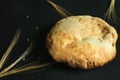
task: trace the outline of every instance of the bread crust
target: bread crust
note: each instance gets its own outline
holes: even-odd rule
[[[48,34],[46,38],[46,46],[50,54],[57,62],[61,62],[68,63],[71,67],[78,68],[89,69],[97,67],[102,66],[107,63],[114,59],[116,55],[116,43],[118,36],[118,35],[115,29],[103,20],[100,18],[86,15],[84,16],[71,16],[63,19],[57,22],[52,28]]]

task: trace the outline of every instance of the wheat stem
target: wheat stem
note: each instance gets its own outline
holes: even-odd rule
[[[111,0],[110,4],[108,9],[104,15],[104,18],[112,22],[116,23],[118,20],[119,22],[119,20],[116,14],[115,9],[115,0]]]
[[[0,73],[2,73],[6,72],[12,68],[24,58],[30,53],[33,48],[34,44],[32,42],[29,46],[21,56],[14,62],[9,66],[2,71]]]
[[[72,14],[65,9],[61,7],[49,0],[47,0],[48,3],[52,5],[52,6],[61,16],[65,17],[72,16]]]
[[[2,69],[2,68],[5,63],[7,59],[10,54],[10,53],[14,47],[18,40],[20,36],[21,31],[19,30],[18,29],[12,41],[11,42],[11,43],[2,57],[0,61],[0,69]]]
[[[47,63],[34,66],[28,66],[20,69],[16,69],[9,71],[5,73],[0,73],[0,77],[3,77],[14,74],[26,71],[36,69],[44,67],[51,65],[51,62]]]
[[[31,59],[32,61],[33,56],[28,58],[27,58],[22,62],[18,64],[15,66],[14,65],[14,69],[19,67],[25,64],[25,63],[30,61]]]
[[[28,63],[22,66],[18,67],[18,69],[21,69],[25,67],[29,66],[33,65],[32,66],[40,63],[38,62],[40,61],[34,61],[29,63]]]

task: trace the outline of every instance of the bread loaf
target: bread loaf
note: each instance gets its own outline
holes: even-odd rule
[[[115,29],[106,22],[100,18],[96,17],[89,16],[85,15],[86,16],[71,16],[63,19],[57,22],[52,28],[48,34],[46,38],[46,46],[50,54],[57,62],[61,62],[69,64],[70,66],[74,68],[78,68],[89,69],[97,67],[102,66],[107,63],[114,59],[116,55],[116,43],[118,36],[118,35]]]

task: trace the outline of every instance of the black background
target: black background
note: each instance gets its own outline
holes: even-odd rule
[[[15,33],[18,28],[23,31],[22,32],[20,39],[18,43],[11,53],[4,67],[8,65],[16,59],[26,48],[29,44],[26,39],[29,38],[30,40],[34,39],[35,41],[40,43],[36,47],[31,54],[32,56],[33,54],[35,58],[37,56],[41,56],[45,59],[51,60],[51,58],[48,53],[45,47],[45,37],[47,33],[48,33],[50,29],[56,22],[57,21],[63,18],[48,4],[46,0],[11,0],[5,1],[7,0],[1,0],[0,3],[0,57],[1,57],[7,48]],[[75,69],[71,68],[65,64],[63,64],[57,63],[51,66],[39,69],[13,75],[8,76],[0,79],[1,80],[120,80],[120,56],[119,52],[120,52],[119,48],[120,46],[119,40],[118,38],[117,47],[117,55],[115,59],[111,62],[102,67],[93,69],[91,70],[87,70]],[[52,1],[68,10],[70,12],[75,15],[90,15],[99,17],[103,18],[102,17],[108,7],[110,0],[52,0]],[[119,18],[120,16],[120,9],[119,4],[120,6],[120,0],[116,0],[116,12],[118,16]],[[109,22],[107,23],[109,23],[115,27],[118,33],[119,34],[120,34],[119,27],[120,27],[118,22],[118,24],[113,24]],[[39,27],[39,30],[35,30],[36,26]],[[29,15],[29,18],[25,17]]]

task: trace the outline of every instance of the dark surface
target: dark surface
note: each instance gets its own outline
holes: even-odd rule
[[[35,56],[33,57],[39,56],[43,57],[45,59],[51,59],[45,47],[45,37],[49,30],[58,20],[62,19],[62,17],[45,1],[47,0],[11,0],[5,1],[7,0],[1,0],[0,3],[0,56],[3,54],[10,43],[17,29],[18,28],[22,30],[22,33],[20,39],[18,43],[12,52],[7,62],[4,67],[8,65],[12,62],[25,50],[29,43],[25,40],[28,38],[36,40],[36,42],[39,41],[39,43],[32,53],[30,54]],[[39,69],[13,75],[8,76],[0,79],[1,80],[120,80],[120,49],[119,51],[120,43],[118,38],[117,47],[117,55],[115,59],[111,62],[102,67],[90,70],[86,70],[76,69],[71,68],[65,64],[62,64],[58,63],[51,66]],[[76,15],[90,15],[95,16],[102,17],[106,10],[110,1],[111,0],[51,0],[54,2],[65,8],[73,14]],[[120,9],[119,4],[120,6],[120,0],[116,0],[116,11],[119,18],[120,16]],[[118,33],[120,35],[119,24],[110,24],[113,25],[116,29]],[[39,27],[39,31],[38,31],[34,28],[37,26]],[[28,14],[29,18],[27,19],[26,17]]]

